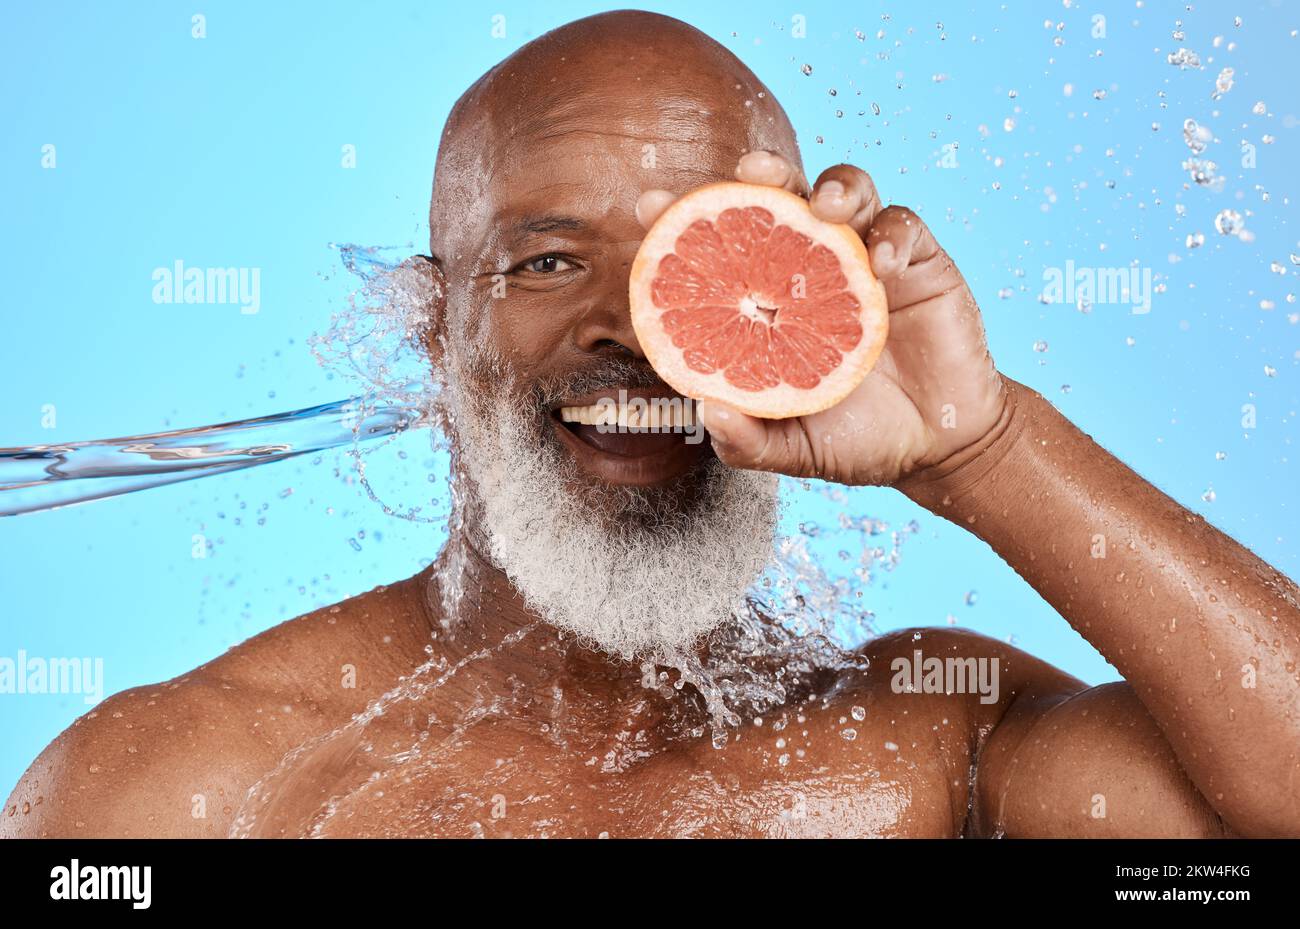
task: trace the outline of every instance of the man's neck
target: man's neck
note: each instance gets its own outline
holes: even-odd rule
[[[571,731],[587,729],[590,736],[597,739],[624,728],[630,716],[638,716],[640,728],[666,715],[663,698],[643,686],[641,664],[613,657],[582,644],[573,636],[560,631],[531,610],[505,574],[486,554],[487,544],[482,534],[463,522],[452,533],[438,561],[429,569],[424,599],[433,632],[435,654],[443,673],[456,669],[446,686],[449,698],[460,700],[472,694],[480,701],[484,692],[511,699],[521,714],[538,715]]]

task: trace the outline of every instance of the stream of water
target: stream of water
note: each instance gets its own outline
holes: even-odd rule
[[[266,464],[345,445],[387,437],[406,430],[418,418],[408,410],[393,405],[369,406],[354,398],[287,412],[221,424],[117,438],[0,449],[0,517],[49,510],[164,485]]]

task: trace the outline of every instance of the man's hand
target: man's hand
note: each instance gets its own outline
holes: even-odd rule
[[[883,207],[871,178],[855,166],[839,165],[823,171],[811,193],[810,208],[823,221],[848,224],[865,240],[874,273],[885,286],[890,314],[890,331],[883,353],[862,384],[831,410],[787,420],[760,420],[718,403],[701,404],[700,415],[719,457],[729,465],[851,484],[889,485],[989,439],[1006,405],[1003,385],[988,352],[978,306],[956,266],[916,214],[901,206]],[[767,152],[751,152],[741,159],[735,173],[741,182],[781,187],[808,197],[808,182],[785,159]],[[641,195],[636,214],[647,229],[672,201],[672,194],[654,189]]]

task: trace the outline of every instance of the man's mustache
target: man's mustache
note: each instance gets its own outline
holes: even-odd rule
[[[547,376],[525,383],[517,371],[510,371],[500,357],[486,355],[469,358],[468,371],[470,380],[480,386],[463,400],[476,405],[494,397],[499,404],[506,397],[504,408],[498,407],[495,413],[484,407],[484,413],[490,415],[509,415],[519,427],[539,439],[549,436],[552,411],[572,398],[605,392],[614,397],[620,388],[633,389],[637,388],[660,389],[665,397],[674,393],[647,362],[615,357],[595,358],[581,368]]]
[[[574,397],[607,391],[615,392],[620,388],[663,388],[665,395],[672,393],[662,379],[647,363],[608,357],[580,370],[568,372],[562,375],[537,381],[528,392],[536,399],[538,410],[549,412],[555,406]]]

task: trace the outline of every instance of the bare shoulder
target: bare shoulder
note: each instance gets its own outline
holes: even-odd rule
[[[284,754],[312,736],[341,724],[390,686],[408,662],[418,662],[421,629],[426,627],[410,588],[415,578],[282,623],[190,672],[160,684],[138,687],[113,695],[72,724],[43,751],[16,786],[0,817],[0,837],[79,836],[224,836],[249,787],[271,770]]]

